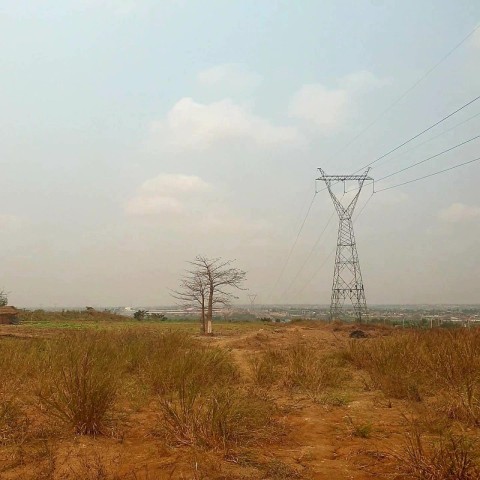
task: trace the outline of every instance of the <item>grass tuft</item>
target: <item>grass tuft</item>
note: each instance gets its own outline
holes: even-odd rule
[[[406,478],[422,480],[478,480],[480,476],[480,470],[478,466],[478,453],[472,440],[462,435],[447,434],[436,440],[428,441],[420,434],[418,430],[414,430],[408,437],[405,452],[399,459]]]
[[[108,338],[105,334],[81,332],[77,334],[68,335],[53,343],[46,357],[44,374],[37,394],[41,404],[48,415],[70,426],[76,434],[96,435],[105,433],[106,424],[113,407],[117,392],[118,384],[118,360]]]

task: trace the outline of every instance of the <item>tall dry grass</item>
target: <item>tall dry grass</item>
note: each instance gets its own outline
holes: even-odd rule
[[[421,480],[478,480],[480,476],[480,447],[478,441],[480,422],[480,329],[439,330],[409,331],[382,338],[351,341],[346,355],[357,367],[367,371],[374,386],[380,389],[389,397],[416,401],[419,406],[415,408],[420,415],[405,443],[403,454],[398,456],[400,468],[405,473],[404,477]]]
[[[384,391],[387,396],[399,399],[407,399],[419,401],[423,398],[421,389],[422,379],[426,374],[425,370],[420,368],[417,361],[423,349],[421,341],[421,335],[415,334],[406,334],[374,339],[360,340],[350,340],[347,356],[356,366],[367,371],[370,375],[373,386]]]
[[[451,331],[435,331],[428,335],[423,335],[423,357],[427,373],[430,379],[429,385],[430,389],[434,389],[439,397],[438,405],[451,418],[465,422],[480,427],[480,329],[462,329]]]
[[[480,476],[479,456],[478,447],[472,439],[464,435],[451,433],[435,438],[427,439],[418,429],[414,429],[408,436],[404,453],[398,457],[405,478],[420,480],[478,480]]]
[[[246,391],[240,380],[240,374],[231,354],[226,350],[214,347],[206,347],[197,343],[190,338],[173,337],[164,339],[169,348],[159,349],[146,361],[142,377],[158,397],[160,428],[161,433],[174,443],[193,445],[203,448],[227,450],[239,446],[244,446],[261,438],[266,430],[271,430],[272,408],[268,401]]]
[[[313,342],[304,342],[298,341],[288,347],[285,353],[285,370],[284,385],[289,389],[293,391],[299,391],[306,394],[314,401],[319,401],[332,389],[345,388],[350,377],[348,373],[342,364],[340,357],[326,353]]]
[[[382,338],[350,341],[347,357],[358,367],[368,372],[375,387],[380,388],[390,397],[420,401],[424,398],[434,398],[436,405],[450,417],[480,427],[480,329],[457,329],[447,330],[413,331]]]
[[[76,434],[99,435],[109,431],[119,410],[128,408],[128,402],[144,389],[151,398],[157,398],[161,420],[161,429],[177,438],[189,438],[195,444],[224,447],[251,441],[271,420],[271,409],[269,403],[249,394],[244,390],[236,364],[227,350],[203,345],[188,335],[175,331],[162,332],[142,330],[124,329],[115,331],[98,331],[94,330],[70,331],[53,338],[5,341],[0,341],[0,354],[4,360],[4,368],[0,372],[0,441],[19,429],[24,409],[32,411],[32,407],[40,407],[42,414]],[[18,349],[18,342],[22,342],[23,348]]]
[[[38,367],[40,363],[45,345],[43,341],[36,339],[19,339],[6,337],[0,340],[0,357],[2,361],[2,367],[0,371],[0,443],[6,444],[23,442],[28,433],[30,422],[26,414],[34,390],[33,381],[38,373]]]
[[[39,400],[47,415],[59,420],[72,428],[76,434],[98,435],[104,433],[115,401],[119,384],[119,373],[120,369],[118,352],[115,348],[115,342],[111,341],[105,333],[89,332],[81,332],[66,335],[50,343],[42,367],[42,373],[37,393]]]
[[[276,384],[281,378],[282,374],[282,370],[285,366],[285,355],[280,351],[272,349],[267,349],[266,351],[255,354],[249,358],[249,366],[254,384],[260,387],[270,387]]]
[[[160,400],[163,424],[166,429],[167,436],[176,443],[180,444],[193,445],[203,448],[229,450],[233,448],[248,446],[260,440],[265,440],[273,430],[272,420],[274,409],[270,403],[265,399],[237,388],[228,387],[224,388],[217,387],[203,393],[190,385],[189,388],[182,388],[172,396],[164,397]]]
[[[326,352],[315,341],[302,339],[298,339],[283,350],[268,350],[253,355],[250,360],[250,371],[253,382],[257,387],[268,388],[275,386],[285,389],[289,392],[304,394],[313,401],[338,405],[344,404],[346,397],[342,395],[332,394],[336,390],[344,392],[351,376],[345,366],[345,362],[341,356]]]

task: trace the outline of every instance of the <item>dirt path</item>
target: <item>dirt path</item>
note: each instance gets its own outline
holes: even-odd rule
[[[284,418],[288,434],[281,444],[271,448],[269,457],[280,461],[305,478],[345,480],[350,479],[360,480],[378,478],[379,472],[383,475],[392,474],[394,470],[391,453],[402,439],[398,432],[402,429],[402,404],[389,408],[386,401],[382,403],[380,394],[366,391],[360,381],[354,381],[350,387],[352,399],[346,406],[332,407],[316,404],[306,399],[284,397],[275,399],[293,410]],[[283,349],[297,341],[308,340],[313,341],[326,352],[339,350],[347,345],[350,331],[355,327],[349,327],[335,331],[329,326],[309,326],[268,327],[234,337],[216,338],[212,340],[212,344],[231,350],[244,375],[249,375],[249,362],[253,355],[267,349]],[[372,426],[367,438],[358,438],[351,432],[355,429],[353,423]],[[384,331],[371,330],[368,335],[373,336],[384,335]]]

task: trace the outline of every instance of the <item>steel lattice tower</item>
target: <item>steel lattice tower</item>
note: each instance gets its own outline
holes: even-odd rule
[[[325,175],[324,171],[319,168],[321,175],[317,180],[324,181],[330,194],[339,217],[339,224],[331,301],[330,314],[332,319],[339,317],[346,299],[350,299],[353,307],[356,320],[361,322],[363,317],[367,312],[367,307],[364,288],[356,245],[352,218],[354,210],[365,180],[372,180],[368,175],[369,168],[362,175]],[[358,181],[358,189],[348,205],[344,206],[333,192],[331,186],[332,182],[344,182],[344,191],[346,181]]]
[[[253,310],[255,306],[255,301],[258,295],[256,294],[248,294],[248,297],[250,301],[251,307]]]

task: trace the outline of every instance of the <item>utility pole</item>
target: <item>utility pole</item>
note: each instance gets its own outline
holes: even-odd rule
[[[361,322],[363,317],[367,312],[367,306],[354,233],[352,216],[365,180],[374,180],[368,176],[369,168],[362,175],[326,175],[323,170],[319,168],[321,175],[317,180],[325,182],[339,217],[339,223],[333,282],[331,299],[330,314],[331,319],[338,318],[341,313],[346,299],[351,299],[356,320]],[[345,196],[345,182],[358,181],[358,189],[346,207],[340,202],[343,197],[339,200],[332,190],[332,183],[343,182]]]

